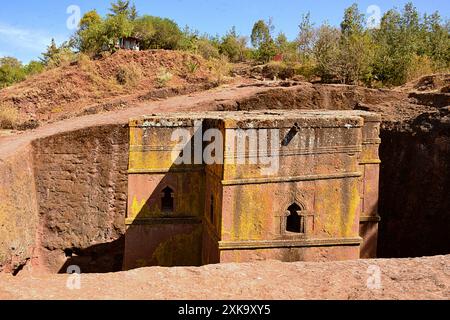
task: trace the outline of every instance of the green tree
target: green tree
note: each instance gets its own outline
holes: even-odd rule
[[[272,39],[270,29],[267,23],[263,20],[259,20],[254,24],[251,35],[251,42],[252,44],[255,48],[259,48],[265,43],[272,41]]]
[[[396,84],[402,84],[405,80],[404,76],[408,62],[403,59],[404,55],[402,51],[401,18],[401,16],[397,11],[392,9],[386,12],[381,19],[380,29],[376,30],[374,35],[376,47],[374,66],[374,72],[376,79],[383,83]]]
[[[345,10],[344,15],[343,21],[341,23],[341,32],[344,37],[355,33],[359,34],[363,33],[364,29],[364,16],[359,10],[358,6],[355,2],[354,4]]]
[[[141,43],[140,47],[143,49],[147,49],[151,47],[152,38],[153,38],[156,32],[154,21],[153,17],[149,16],[142,16],[144,17],[137,18],[133,23],[133,35],[141,39]]]
[[[57,55],[59,53],[59,49],[54,39],[52,38],[50,45],[47,47],[46,52],[42,53],[42,58],[40,58],[42,62],[44,65],[48,65]]]
[[[198,41],[199,43],[201,37],[200,36],[198,31],[196,30],[192,30],[186,25],[182,32],[182,37],[178,44],[178,49],[186,51],[195,52],[197,52],[198,48]]]
[[[338,58],[340,62],[339,75],[342,82],[348,84],[357,84],[361,81],[368,83],[372,78],[372,61],[374,47],[370,34],[364,27],[364,15],[360,13],[357,3],[353,5],[345,10],[344,17],[341,26],[341,34]]]
[[[138,18],[133,22],[134,28],[133,33],[141,38],[141,49],[163,49],[172,50],[177,49],[179,44],[183,39],[183,33],[175,22],[169,19],[145,15]]]
[[[111,16],[124,15],[129,16],[130,14],[130,1],[128,0],[117,0],[116,2],[112,2],[111,4],[111,8],[109,9],[111,13],[110,14]]]
[[[104,21],[96,11],[92,10],[84,14],[84,15],[80,21],[79,29],[73,38],[75,43],[74,47],[80,51],[89,55],[94,55],[100,52],[105,41],[104,37]]]
[[[309,11],[307,14],[302,16],[302,20],[299,26],[299,33],[296,41],[297,43],[300,54],[305,57],[309,58],[313,51],[316,34],[316,29],[315,31],[314,25],[311,21],[311,17]]]
[[[220,53],[226,55],[231,62],[240,62],[245,60],[247,45],[247,39],[238,35],[234,26],[233,26],[231,30],[227,32],[227,33],[222,39],[219,49]]]
[[[425,15],[422,27],[423,32],[421,42],[424,47],[424,53],[432,58],[435,64],[436,70],[444,70],[450,68],[450,23],[444,24],[438,11],[429,16]]]
[[[316,64],[317,75],[320,76],[323,82],[332,82],[337,79],[340,69],[339,60],[340,40],[341,34],[339,30],[325,23],[317,30],[317,39],[315,42],[313,49],[313,53]]]
[[[111,51],[114,49],[120,38],[124,37],[128,37],[132,35],[133,31],[133,25],[132,23],[125,14],[118,14],[120,15],[111,16],[106,19],[103,24],[102,31],[103,33],[101,42],[102,44],[102,48],[108,47]]]
[[[130,6],[129,15],[129,19],[133,21],[137,19],[139,15],[135,4],[133,3],[131,7]]]
[[[43,63],[38,61],[31,61],[26,65],[24,66],[24,70],[27,76],[29,75],[33,75],[38,74],[44,71],[45,69],[45,67]]]
[[[254,25],[252,31],[251,37],[251,41],[252,45],[256,48],[256,59],[262,62],[267,62],[271,60],[276,54],[277,49],[274,41],[271,34],[273,29],[271,19],[267,23],[263,20],[258,20]]]
[[[426,25],[428,22],[424,21],[425,25],[420,21],[420,16],[416,8],[411,3],[407,3],[401,13],[393,9],[386,12],[382,18],[380,28],[374,32],[375,54],[373,64],[374,74],[375,78],[384,84],[391,85],[401,85],[407,81],[411,73],[418,74],[416,69],[413,73],[411,68],[418,69],[417,61],[427,61],[420,58],[430,50],[427,47],[428,39],[432,36],[428,32]]]
[[[100,15],[99,15],[95,9],[84,14],[80,21],[79,25],[79,29],[81,30],[85,30],[90,28],[96,25],[98,25],[102,23],[102,19]]]
[[[0,59],[0,88],[5,88],[3,87],[9,86],[17,82],[21,81],[25,79],[26,75],[21,62],[17,59],[13,57],[4,57]]]
[[[298,46],[296,42],[292,42],[288,40],[287,36],[282,32],[280,32],[276,38],[275,40],[275,44],[277,51],[277,53],[279,53],[283,55],[283,60],[286,62],[290,62],[294,63],[298,60],[297,47]]]
[[[71,62],[75,60],[76,57],[74,52],[71,50],[72,44],[71,46],[70,42],[65,42],[58,47],[53,38],[50,45],[47,48],[46,52],[42,53],[42,57],[40,59],[42,64],[46,67],[58,67]]]

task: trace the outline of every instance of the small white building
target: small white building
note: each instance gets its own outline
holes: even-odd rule
[[[118,40],[117,47],[124,50],[130,50],[139,51],[140,49],[140,39],[133,37],[123,37]]]

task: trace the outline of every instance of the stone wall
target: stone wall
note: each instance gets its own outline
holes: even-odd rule
[[[33,258],[33,253],[36,246],[36,234],[38,227],[38,209],[35,188],[32,154],[30,146],[25,146],[9,157],[0,160],[0,256],[0,271],[13,272],[17,272],[28,262]]]
[[[77,131],[69,132],[33,141],[36,175],[36,185],[42,231],[41,241],[43,262],[50,272],[66,272],[62,268],[68,257],[73,259],[67,263],[78,264],[84,272],[96,272],[120,270],[122,261],[123,241],[122,237],[125,231],[125,219],[127,192],[128,147],[128,129],[119,125],[92,127]]]
[[[449,232],[450,218],[450,114],[449,110],[433,114],[421,116],[410,125],[409,130],[398,128],[382,131],[383,144],[380,150],[380,155],[382,160],[381,173],[380,213],[381,217],[378,257],[411,257],[449,253],[450,236]]]

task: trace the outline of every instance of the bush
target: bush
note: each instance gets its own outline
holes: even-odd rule
[[[222,56],[218,59],[214,59],[210,60],[208,64],[210,71],[215,79],[217,85],[221,85],[223,82],[225,77],[229,75],[232,69],[228,59],[226,56]]]
[[[0,129],[15,129],[19,126],[20,120],[20,116],[19,111],[15,108],[11,106],[7,105],[0,105]]]
[[[207,39],[200,39],[196,42],[197,46],[197,52],[204,58],[208,60],[213,59],[217,59],[220,57],[219,48],[212,43],[212,42]]]
[[[434,73],[435,69],[434,71],[433,63],[430,57],[426,56],[422,56],[414,55],[412,58],[410,63],[407,69],[407,81],[410,81],[421,77],[425,75]]]
[[[228,60],[232,62],[241,62],[245,60],[247,43],[247,38],[240,36],[238,36],[236,31],[234,27],[222,38],[219,49],[220,54],[227,56]]]
[[[148,49],[163,49],[172,50],[177,49],[179,45],[183,40],[183,33],[175,22],[169,19],[145,15],[133,21],[133,30],[132,34],[136,35],[142,39],[141,44],[141,49],[145,50]]]
[[[305,61],[304,63],[297,65],[295,65],[295,74],[303,76],[308,81],[312,81],[316,76],[317,78],[317,68],[316,64],[312,61]]]
[[[45,69],[45,65],[44,67],[43,63],[36,61],[31,61],[29,64],[24,67],[25,73],[28,75],[33,75],[38,74],[44,71]]]
[[[93,62],[87,54],[81,53],[79,53],[77,59],[77,64],[81,70],[85,71],[90,72],[92,71],[94,67],[94,63]]]
[[[129,64],[120,66],[116,74],[116,78],[118,83],[122,85],[130,87],[134,87],[138,85],[142,77],[142,72],[140,66],[135,63],[131,63]]]
[[[23,67],[21,62],[15,58],[11,57],[0,58],[0,88],[4,87],[9,86],[17,82],[23,81],[26,77],[26,73]]]
[[[163,68],[161,68],[157,76],[156,81],[159,87],[161,88],[166,86],[170,81],[173,77],[172,73],[170,73],[167,69]]]
[[[292,78],[295,76],[296,72],[294,65],[290,64],[287,64],[283,62],[270,62],[263,67],[262,72],[263,77],[271,79],[276,79],[276,78],[284,80]]]
[[[188,73],[191,74],[195,74],[200,66],[198,62],[192,61],[187,61],[185,65]]]

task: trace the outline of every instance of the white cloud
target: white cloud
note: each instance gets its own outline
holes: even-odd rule
[[[17,56],[25,60],[29,60],[31,57],[40,55],[50,43],[53,37],[57,43],[61,43],[64,38],[58,36],[54,37],[47,32],[40,30],[33,30],[9,25],[0,22],[0,56],[10,55]]]
[[[42,48],[49,44],[51,40],[51,36],[40,31],[24,29],[8,25],[0,24],[0,39],[2,39],[2,42],[9,43],[13,46],[31,50],[42,50]]]

